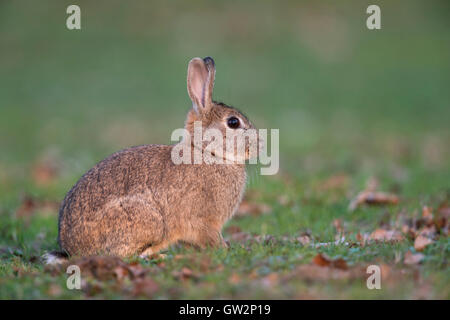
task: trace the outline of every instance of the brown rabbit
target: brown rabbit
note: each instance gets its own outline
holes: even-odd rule
[[[231,164],[175,164],[170,156],[175,145],[146,145],[134,147],[117,152],[106,158],[82,176],[66,196],[59,211],[59,225],[58,240],[61,250],[67,255],[88,255],[103,254],[124,257],[135,255],[148,256],[178,242],[188,243],[201,248],[209,246],[227,247],[220,232],[225,222],[232,217],[242,198],[246,183],[245,163],[232,162]],[[211,128],[219,129],[225,136],[226,129],[254,129],[252,123],[239,111],[222,103],[213,102],[212,97],[215,74],[215,66],[212,58],[208,57],[204,59],[194,58],[188,64],[187,88],[189,94],[194,106],[188,113],[184,128],[193,135],[194,122],[199,121],[204,129]],[[58,253],[46,255],[47,263],[57,261]],[[253,157],[246,148],[246,158]],[[189,147],[193,150],[195,146],[190,143]],[[186,143],[185,139],[178,143]]]

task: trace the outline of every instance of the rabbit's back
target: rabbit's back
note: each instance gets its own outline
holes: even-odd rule
[[[148,234],[138,235],[132,232],[140,221],[145,220],[145,213],[148,212],[154,221],[158,217],[151,208],[156,204],[141,196],[146,194],[148,198],[148,191],[156,181],[160,179],[166,162],[165,157],[169,150],[169,146],[147,145],[126,149],[115,153],[100,162],[86,173],[79,180],[66,196],[62,204],[59,215],[59,228],[58,239],[61,248],[71,254],[79,254],[116,253],[108,252],[114,246],[106,242],[123,242],[123,246],[128,247],[137,241],[136,237],[148,237]],[[161,236],[158,229],[154,228],[149,239]]]

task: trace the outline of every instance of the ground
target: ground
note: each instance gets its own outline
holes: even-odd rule
[[[397,299],[450,299],[450,282],[448,225],[450,205],[449,54],[447,2],[424,3],[417,1],[382,2],[382,30],[370,31],[365,28],[367,2],[351,1],[343,6],[327,0],[318,4],[293,1],[276,8],[269,3],[258,1],[258,11],[251,4],[216,2],[208,7],[159,4],[112,5],[107,7],[82,1],[82,31],[68,31],[65,27],[65,9],[70,3],[48,1],[33,8],[21,1],[0,3],[0,37],[5,44],[0,52],[0,220],[0,299],[71,298],[141,298],[164,299],[178,298]],[[172,130],[181,126],[190,106],[185,84],[187,62],[194,56],[213,56],[217,68],[215,97],[240,109],[260,128],[280,129],[280,173],[261,177],[258,166],[249,166],[247,193],[237,215],[223,229],[230,248],[199,250],[177,246],[148,260],[95,257],[71,261],[82,267],[82,290],[68,290],[66,268],[46,268],[38,259],[44,252],[57,249],[57,210],[65,194],[83,173],[108,154],[128,146],[146,143],[169,143]],[[368,290],[366,269],[370,264],[381,267],[381,289]],[[360,193],[361,201],[348,208]]]

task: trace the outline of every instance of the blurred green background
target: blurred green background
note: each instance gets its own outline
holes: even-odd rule
[[[280,128],[280,180],[260,176],[251,168],[249,189],[263,191],[263,200],[272,204],[272,213],[255,222],[253,217],[238,220],[242,230],[265,234],[293,234],[307,227],[319,241],[331,241],[336,234],[331,223],[336,216],[351,221],[355,233],[362,226],[371,232],[384,218],[385,211],[366,209],[349,214],[347,208],[349,198],[362,189],[369,176],[379,177],[381,188],[401,195],[403,207],[388,213],[394,215],[404,209],[409,215],[425,204],[437,205],[448,198],[450,187],[450,1],[444,1],[169,1],[42,1],[0,0],[0,241],[36,255],[56,247],[56,206],[50,206],[51,215],[24,228],[16,219],[28,196],[45,202],[58,203],[82,174],[110,153],[129,146],[150,143],[169,144],[172,130],[182,127],[191,104],[186,91],[187,62],[194,57],[213,56],[217,69],[214,98],[241,109],[260,128]],[[344,172],[351,180],[350,191],[339,195],[322,194],[314,188],[320,180]],[[81,30],[66,29],[66,6],[75,3],[81,7]],[[381,30],[368,30],[366,9],[371,3],[381,6]],[[442,249],[428,260],[429,271],[447,264],[448,241],[444,239]],[[16,258],[7,254],[2,273],[12,276]],[[448,269],[442,268],[443,276],[434,281],[448,290]],[[278,195],[288,195],[291,207],[274,203]],[[13,295],[6,288],[3,297],[31,297],[18,289]],[[380,253],[368,251],[368,262]],[[395,259],[389,247],[385,259]],[[15,278],[9,285],[15,289]]]
[[[442,165],[441,169],[448,169],[448,146],[450,111],[449,2],[445,1],[376,1],[382,12],[382,30],[370,31],[365,26],[369,1],[285,1],[281,2],[259,1],[131,1],[77,1],[81,8],[82,30],[69,31],[66,27],[66,7],[74,1],[3,1],[0,5],[0,164],[6,167],[26,164],[46,152],[55,152],[76,162],[84,161],[81,168],[70,166],[65,170],[83,170],[109,153],[127,146],[148,143],[169,143],[171,130],[182,126],[190,104],[185,83],[187,62],[193,57],[213,56],[217,65],[215,98],[240,108],[260,127],[280,129],[282,164],[301,171],[323,166],[355,165],[355,161],[389,161],[407,147],[407,155],[419,165]],[[430,161],[423,149],[440,149],[429,152],[443,153]],[[307,161],[313,155],[317,160]]]
[[[251,118],[258,128],[280,128],[281,170],[301,179],[344,171],[362,179],[370,175],[380,175],[394,182],[410,181],[404,188],[413,194],[448,189],[450,178],[449,144],[450,98],[449,1],[376,1],[381,8],[382,29],[373,31],[366,28],[368,1],[285,1],[278,3],[266,1],[152,1],[80,1],[82,30],[66,29],[66,9],[71,1],[1,1],[0,8],[0,189],[3,203],[16,204],[22,192],[42,194],[59,201],[80,175],[98,161],[118,149],[146,143],[169,143],[172,130],[182,126],[190,104],[185,83],[187,63],[193,57],[213,56],[217,66],[215,99],[238,107]],[[36,163],[55,161],[59,174],[55,187],[35,188],[30,175]],[[262,179],[254,173],[250,183]]]

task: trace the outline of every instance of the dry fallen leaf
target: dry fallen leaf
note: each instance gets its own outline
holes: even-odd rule
[[[266,214],[270,212],[271,212],[272,208],[268,205],[263,203],[255,203],[244,200],[243,200],[240,205],[235,215],[235,216],[240,217],[250,215],[254,216],[258,216],[262,214]]]
[[[339,173],[341,174],[337,174],[330,177],[324,181],[319,185],[319,190],[328,191],[326,190],[340,189],[345,188],[348,186],[350,179],[348,175],[344,173]]]
[[[274,272],[267,275],[261,279],[261,284],[265,287],[271,288],[275,286],[279,281],[279,275],[276,273]]]
[[[61,287],[59,285],[55,284],[50,284],[49,289],[48,287],[47,294],[51,297],[56,297],[61,295],[63,291]]]
[[[133,296],[141,296],[143,295],[147,297],[151,297],[156,293],[157,293],[159,289],[159,285],[153,280],[149,278],[144,278],[142,279],[137,279],[137,280],[133,282],[133,290],[132,292]]]
[[[310,237],[307,235],[303,235],[298,237],[297,236],[297,240],[303,245],[306,245],[310,243],[311,241]]]
[[[56,212],[59,207],[59,202],[45,201],[38,200],[29,195],[25,195],[22,200],[21,205],[17,208],[16,212],[16,216],[20,218],[26,218],[33,215],[36,211]]]
[[[384,192],[362,191],[350,202],[349,206],[349,210],[352,211],[363,204],[372,205],[381,205],[394,204],[392,205],[398,204],[399,200],[398,196],[396,195]]]
[[[400,232],[394,230],[376,229],[369,237],[370,240],[381,241],[391,241],[395,242],[404,240],[404,238]]]
[[[288,196],[283,194],[283,195],[278,196],[277,199],[278,203],[283,206],[287,206],[291,204],[291,202]]]
[[[254,237],[250,234],[246,232],[238,232],[230,235],[229,240],[235,242],[244,243],[248,241]]]
[[[236,285],[240,283],[241,281],[241,277],[236,273],[232,273],[230,277],[228,278],[228,282],[231,284]]]
[[[342,220],[338,219],[334,219],[333,221],[333,225],[337,232],[339,233],[343,233],[344,231],[343,224]]]
[[[23,217],[30,216],[36,209],[36,204],[33,198],[27,195],[26,195],[23,200],[20,206],[16,211],[16,216],[19,217]]]
[[[61,170],[61,162],[55,150],[49,150],[40,156],[32,167],[31,170],[31,176],[36,185],[41,186],[45,186],[51,184],[58,176]]]
[[[434,241],[424,236],[420,235],[415,239],[414,244],[414,248],[418,251],[420,251],[425,250],[423,249]]]
[[[370,235],[366,233],[361,234],[359,231],[356,236],[356,240],[359,244],[360,246],[364,247],[366,244],[370,239]]]
[[[225,232],[228,234],[234,234],[242,232],[241,228],[240,227],[235,225],[232,225],[228,227],[225,230]]]
[[[363,277],[366,277],[365,271],[361,268],[342,269],[334,268],[326,266],[318,266],[314,264],[305,264],[299,266],[293,270],[294,271],[283,280],[288,281],[293,277],[296,278],[300,278],[309,281],[325,281],[341,279],[363,279]]]
[[[126,267],[122,266],[119,265],[114,268],[113,271],[117,280],[121,281],[125,278],[129,276],[129,271]]]
[[[33,167],[32,170],[32,177],[35,183],[40,186],[44,186],[49,184],[54,181],[57,175],[57,170],[50,166],[46,165],[48,164],[41,163],[43,164],[38,164]]]
[[[83,277],[91,277],[102,281],[114,279],[120,281],[128,278],[132,280],[138,278],[143,277],[147,272],[143,267],[136,263],[129,265],[117,257],[109,256],[91,256],[71,260],[65,263],[62,269],[67,265],[77,265],[80,269]]]
[[[176,254],[173,258],[173,260],[178,261],[178,260],[182,260],[187,258],[187,255],[181,254]]]
[[[313,264],[324,267],[328,267],[340,269],[345,270],[348,268],[346,261],[344,259],[340,258],[333,260],[328,257],[324,255],[319,253],[312,259]]]
[[[329,259],[320,254],[318,254],[313,258],[312,262],[316,265],[321,266],[329,266],[331,262],[330,261]]]
[[[138,262],[134,262],[128,265],[128,269],[130,273],[134,279],[139,278],[140,278],[146,275],[148,271],[148,269],[146,269]]]
[[[450,206],[447,205],[447,202],[442,202],[444,203],[441,203],[438,209],[438,212],[441,217],[449,219],[450,217]]]
[[[197,278],[197,277],[192,270],[186,267],[184,267],[179,271],[174,271],[172,274],[174,277],[184,281],[185,280],[192,278]]]
[[[425,220],[425,221],[429,222],[427,221],[432,221],[433,219],[432,209],[430,207],[426,206],[424,206],[422,210],[422,216]]]
[[[419,253],[414,254],[410,251],[407,251],[405,254],[404,259],[404,263],[408,265],[414,265],[419,263],[423,260],[425,256],[423,254]]]

